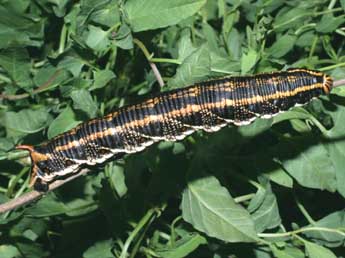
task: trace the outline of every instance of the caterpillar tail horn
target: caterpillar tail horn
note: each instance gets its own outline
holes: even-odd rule
[[[35,151],[34,146],[30,145],[20,145],[16,146],[16,149],[21,150],[25,150],[29,151],[29,153],[31,160],[31,165],[32,163],[31,169],[31,173],[30,177],[29,186],[32,187],[34,186],[37,180],[37,172],[38,168],[36,165],[36,163],[39,159],[39,155],[36,154],[39,154]]]

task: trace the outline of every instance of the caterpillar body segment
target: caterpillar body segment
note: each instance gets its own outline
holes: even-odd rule
[[[32,174],[31,185],[37,181],[41,184],[48,183],[56,178],[74,173],[83,165],[95,165],[124,154],[138,152],[158,141],[165,140],[173,141],[180,140],[197,130],[201,129],[211,133],[229,124],[233,124],[239,126],[249,124],[257,118],[269,118],[294,106],[306,104],[311,100],[323,94],[328,94],[332,86],[332,78],[318,71],[303,69],[292,69],[287,71],[257,74],[252,76],[227,77],[205,81],[183,88],[163,93],[137,104],[126,106],[101,118],[90,120],[38,146],[19,145],[17,149],[25,149],[29,151],[32,161]]]

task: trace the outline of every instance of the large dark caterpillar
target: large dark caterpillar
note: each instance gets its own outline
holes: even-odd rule
[[[66,176],[77,171],[84,164],[95,165],[115,156],[141,151],[155,142],[163,140],[175,141],[180,140],[197,130],[202,129],[208,132],[213,132],[230,123],[240,126],[252,122],[256,117],[269,118],[298,104],[304,104],[316,97],[330,92],[332,85],[332,78],[320,72],[306,69],[292,69],[287,71],[280,72],[264,73],[252,76],[234,77],[228,77],[201,82],[188,87],[166,92],[135,105],[126,106],[102,118],[94,119],[79,125],[75,128],[60,135],[38,146],[21,145],[16,148],[30,150],[32,166],[31,184],[46,184],[60,176]]]

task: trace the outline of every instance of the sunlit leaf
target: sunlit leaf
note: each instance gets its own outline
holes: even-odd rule
[[[205,0],[177,0],[173,1],[157,0],[130,0],[126,2],[125,7],[132,27],[135,32],[142,31],[164,27],[173,25],[186,18],[196,13],[206,2]]]
[[[199,230],[206,233],[206,234],[228,242],[253,242],[256,238],[256,232],[254,228],[254,224],[250,217],[249,213],[242,207],[235,203],[233,199],[226,189],[220,185],[219,181],[215,177],[210,176],[201,178],[189,182],[187,188],[184,192],[181,206],[182,210],[183,218]]]

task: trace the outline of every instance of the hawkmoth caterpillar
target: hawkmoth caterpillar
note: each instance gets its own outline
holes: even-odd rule
[[[250,123],[258,117],[269,118],[296,105],[302,105],[323,94],[328,94],[332,87],[332,79],[327,75],[321,72],[307,69],[291,69],[286,71],[256,74],[251,76],[225,77],[202,82],[183,88],[159,94],[140,103],[123,107],[103,117],[88,121],[38,146],[22,145],[17,146],[17,149],[29,150],[32,163],[31,185],[37,184],[44,185],[59,177],[66,176],[77,171],[82,165],[95,165],[115,157],[128,153],[135,153],[158,141],[165,140],[173,141],[180,140],[199,129],[213,133],[229,123],[239,126]]]

